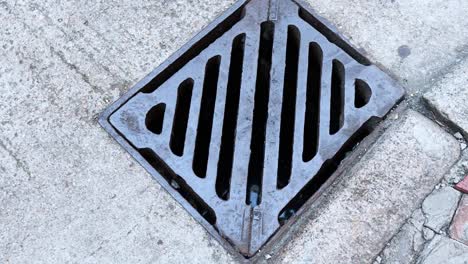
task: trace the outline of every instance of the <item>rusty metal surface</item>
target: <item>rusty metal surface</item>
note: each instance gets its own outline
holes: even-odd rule
[[[253,0],[238,2],[206,28],[185,46],[101,114],[100,124],[121,144],[202,224],[225,245],[230,245],[246,257],[254,255],[280,227],[280,213],[288,213],[287,205],[295,198],[307,200],[300,192],[342,148],[366,122],[375,117],[383,117],[403,95],[403,89],[381,70],[371,64],[322,20],[301,4],[290,0]]]

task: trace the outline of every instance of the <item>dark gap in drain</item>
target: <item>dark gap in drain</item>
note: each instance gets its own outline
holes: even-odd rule
[[[360,79],[356,79],[355,82],[355,99],[354,103],[356,108],[360,108],[366,105],[369,101],[371,97],[372,93],[372,91],[369,86],[366,82]]]
[[[238,114],[243,64],[244,58],[245,42],[246,34],[240,34],[233,40],[227,88],[226,94],[223,126],[217,171],[216,186],[215,185],[217,194],[221,199],[226,200],[229,198],[230,187],[230,183],[232,175],[233,156],[234,156],[236,130]]]
[[[286,51],[286,60],[284,81],[282,103],[279,148],[277,178],[277,188],[281,189],[286,186],[289,182],[291,175],[294,138],[295,114],[296,102],[298,69],[300,42],[301,40],[300,33],[297,27],[290,25],[288,29]]]
[[[345,70],[343,64],[339,61],[335,59],[332,64],[331,90],[330,101],[330,136],[336,133],[342,128],[344,120],[344,114],[345,82]]]
[[[224,20],[215,27],[206,35],[198,41],[191,46],[188,50],[181,55],[169,65],[154,78],[143,88],[140,91],[144,93],[150,93],[157,89],[157,88],[171,77],[174,73],[178,71],[187,64],[190,60],[196,56],[205,49],[212,43],[230,29],[241,20],[242,20],[245,15],[245,5],[251,1],[246,1],[245,3]]]
[[[254,207],[261,203],[261,199],[262,184],[265,150],[265,137],[268,111],[268,107],[270,84],[270,74],[272,59],[272,53],[274,33],[274,23],[270,21],[266,21],[261,24],[260,41],[257,68],[256,91],[255,89],[254,104],[252,126],[252,135],[250,145],[251,150],[248,170],[246,203]]]
[[[346,142],[334,156],[334,157],[324,162],[323,164],[317,173],[298,193],[280,212],[278,218],[280,225],[284,225],[290,218],[294,216],[307,201],[311,198],[316,199],[321,191],[324,191],[321,188],[327,184],[331,184],[331,182],[327,182],[333,174],[338,168],[340,164],[353,149],[358,144],[374,130],[381,118],[372,117],[359,128]]]
[[[162,103],[160,103],[150,109],[146,115],[145,124],[148,130],[150,130],[152,133],[159,134],[162,132],[164,117],[165,112],[166,104]]]
[[[197,176],[202,178],[206,177],[206,174],[208,159],[211,137],[213,121],[214,111],[220,67],[221,56],[218,55],[209,59],[206,65],[205,72],[199,117],[195,145],[192,168],[194,172]]]
[[[313,159],[317,153],[318,149],[319,136],[320,112],[321,86],[321,81],[323,57],[323,53],[320,47],[317,43],[314,42],[309,44],[308,71],[307,84],[305,117],[303,141],[303,150],[302,157],[304,162],[307,162]]]
[[[339,35],[335,33],[331,30],[318,19],[301,7],[299,10],[299,15],[302,19],[308,23],[323,35],[332,43],[336,45],[343,50],[354,59],[358,62],[366,66],[371,65],[370,61],[362,55],[354,48],[340,37]]]
[[[175,155],[179,156],[183,156],[188,121],[191,103],[192,94],[194,82],[193,79],[189,78],[184,81],[179,85],[177,93],[177,99],[176,106],[174,114],[173,123],[170,141],[170,146],[171,150]]]
[[[204,202],[188,185],[183,178],[178,175],[167,166],[157,155],[153,150],[147,148],[143,149],[139,149],[139,152],[148,163],[170,184],[185,200],[189,202],[192,207],[197,210],[200,215],[208,222],[212,225],[216,225],[216,215],[213,209]]]

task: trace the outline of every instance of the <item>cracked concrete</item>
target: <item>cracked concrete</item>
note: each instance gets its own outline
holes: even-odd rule
[[[452,263],[457,263],[457,256],[460,255],[468,254],[468,248],[455,243],[457,249],[454,251],[446,250],[447,245],[454,244],[448,235],[450,234],[451,238],[463,240],[463,226],[467,223],[468,219],[461,213],[458,219],[454,216],[455,210],[462,211],[460,202],[461,193],[452,188],[458,182],[453,180],[459,178],[459,174],[465,174],[465,164],[468,156],[468,152],[465,152],[457,163],[453,166],[440,183],[436,185],[434,189],[423,201],[421,207],[414,211],[412,216],[406,222],[395,236],[390,240],[388,244],[376,258],[380,260],[378,263],[386,264],[393,263],[404,264],[416,263],[445,263],[442,258],[447,258],[448,263],[454,259]],[[437,260],[443,262],[432,262]]]
[[[437,189],[428,196],[424,201],[422,205],[422,210],[424,214],[426,219],[423,226],[430,228],[435,232],[440,233],[444,229],[448,227],[457,208],[461,194],[460,192],[449,186]]]
[[[425,243],[428,239],[423,233],[424,216],[421,210],[417,209],[407,223],[405,223],[398,233],[395,235],[382,252],[378,258],[377,263],[392,263],[407,264],[413,263],[416,258],[423,248]]]

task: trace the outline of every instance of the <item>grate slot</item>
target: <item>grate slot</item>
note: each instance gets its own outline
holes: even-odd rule
[[[193,88],[194,83],[193,79],[189,78],[181,83],[178,89],[177,95],[177,99],[173,121],[172,134],[171,132],[170,145],[171,151],[178,156],[182,156],[184,151],[185,140],[188,122],[190,108]]]
[[[147,114],[145,122],[146,124],[147,129],[156,134],[160,134],[162,132],[163,126],[164,117],[166,105],[163,103],[157,105],[150,109],[150,110]]]
[[[345,89],[344,91],[345,83],[345,72],[343,64],[337,60],[333,60],[332,67],[331,95],[330,110],[330,135],[337,133],[342,127],[344,123],[344,107]]]
[[[265,136],[268,112],[268,107],[270,84],[270,75],[272,59],[272,52],[275,26],[273,22],[269,21],[261,23],[259,51],[257,67],[257,74],[256,87],[254,99],[254,105],[252,127],[252,134],[250,146],[251,151],[248,170],[246,204],[255,206],[261,203],[261,198],[263,171],[265,151]]]
[[[231,56],[228,81],[226,94],[224,118],[219,158],[217,171],[216,186],[216,191],[219,197],[224,200],[228,200],[230,189],[230,182],[232,175],[232,171],[236,128],[238,115],[242,72],[244,58],[245,40],[246,36],[245,33],[237,36],[233,41],[231,52]]]
[[[365,106],[370,100],[372,93],[372,92],[368,84],[364,81],[360,79],[356,79],[355,82],[355,99],[354,103],[356,108],[360,108]]]
[[[280,189],[286,186],[289,182],[291,175],[294,138],[295,112],[296,103],[297,85],[298,70],[299,52],[301,39],[299,30],[296,26],[290,25],[288,27],[286,51],[286,61],[282,103],[281,118],[280,135],[277,182],[277,187]]]
[[[212,129],[214,112],[219,74],[220,66],[221,56],[216,56],[210,59],[209,59],[206,65],[205,73],[199,118],[193,161],[193,171],[198,177],[202,178],[206,177],[207,166]]]
[[[319,45],[315,42],[309,44],[308,65],[307,83],[306,102],[306,107],[304,127],[303,146],[303,153],[302,157],[304,162],[308,162],[314,158],[318,151],[320,114],[321,83],[321,77],[323,58],[323,53]]]

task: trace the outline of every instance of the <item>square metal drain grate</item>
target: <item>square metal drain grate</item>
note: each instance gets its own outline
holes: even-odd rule
[[[368,132],[375,120],[383,117],[403,96],[403,89],[377,67],[371,64],[322,19],[316,16],[302,4],[291,0],[241,0],[199,34],[105,111],[99,120],[105,129],[137,159],[160,183],[177,200],[224,245],[229,245],[247,258],[252,257],[301,207],[306,201],[316,196],[335,170],[346,153]]]

